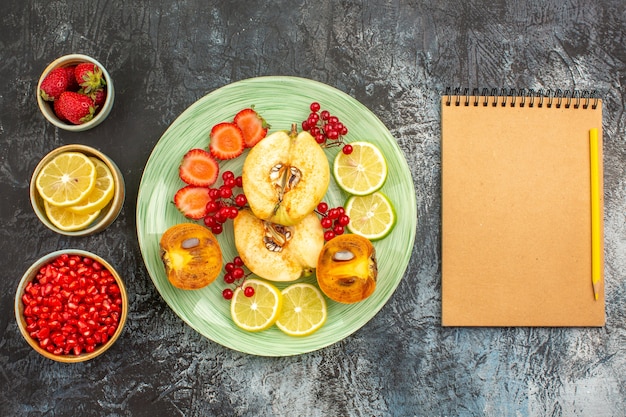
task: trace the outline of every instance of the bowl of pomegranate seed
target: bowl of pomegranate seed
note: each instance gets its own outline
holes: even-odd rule
[[[116,220],[122,208],[125,198],[125,183],[122,173],[112,159],[100,151],[92,147],[79,144],[68,144],[54,149],[44,156],[35,168],[30,181],[30,201],[36,215],[44,225],[54,232],[69,236],[85,236],[101,232]]]
[[[60,57],[49,64],[41,75],[37,87],[37,99],[38,105],[45,118],[57,127],[70,131],[84,131],[99,125],[109,114],[113,106],[115,92],[112,79],[103,65],[93,58],[80,54],[73,54]]]
[[[24,274],[18,286],[15,301],[15,314],[20,332],[31,347],[43,356],[59,362],[72,363],[90,360],[102,354],[112,346],[121,334],[126,320],[128,308],[128,298],[122,279],[112,266],[98,255],[80,249],[67,249],[50,253],[37,260]]]

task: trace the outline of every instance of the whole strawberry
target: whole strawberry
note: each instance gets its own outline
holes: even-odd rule
[[[76,80],[75,75],[75,71],[76,65],[71,65],[63,68],[68,72],[68,76],[69,78],[67,91],[78,91],[80,87],[79,86],[77,81]]]
[[[54,112],[59,119],[60,120],[63,122],[68,122],[68,121],[62,114],[62,109],[59,108],[59,100],[57,99],[52,103]]]
[[[67,120],[74,124],[81,124],[90,121],[93,117],[95,110],[95,106],[93,100],[88,96],[75,92],[66,91],[66,92],[61,93],[55,104],[54,108],[59,118]]]
[[[96,109],[100,109],[106,100],[106,89],[102,88],[100,88],[93,92],[90,96],[93,98]]]
[[[64,67],[60,67],[52,70],[43,80],[40,87],[40,94],[43,99],[47,101],[53,101],[59,98],[62,92],[67,91],[72,81],[68,72]]]
[[[106,83],[101,70],[97,65],[90,63],[81,63],[76,66],[74,72],[75,78],[82,90],[86,94],[91,94],[97,90],[105,86]]]

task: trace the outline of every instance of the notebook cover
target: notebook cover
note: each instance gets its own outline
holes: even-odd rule
[[[591,274],[591,226],[589,129],[599,129],[600,207],[603,213],[602,184],[602,102],[595,109],[518,106],[482,106],[482,98],[469,97],[469,105],[442,102],[442,326],[603,326],[605,322],[603,266],[598,299],[594,297]]]

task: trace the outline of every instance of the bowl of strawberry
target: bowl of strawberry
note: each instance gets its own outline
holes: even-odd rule
[[[45,357],[60,362],[71,363],[80,362],[92,359],[108,350],[120,336],[126,320],[128,308],[128,299],[124,284],[120,276],[110,264],[100,257],[92,253],[76,249],[67,249],[53,252],[39,259],[24,274],[18,286],[15,301],[15,314],[20,332],[31,347]]]
[[[71,54],[58,58],[48,65],[41,75],[37,87],[37,99],[38,105],[45,118],[57,127],[70,131],[82,131],[90,129],[100,124],[108,115],[113,107],[114,97],[114,89],[112,79],[104,66],[94,59],[88,56],[80,54]]]

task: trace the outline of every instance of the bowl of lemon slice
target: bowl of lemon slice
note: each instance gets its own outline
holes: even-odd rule
[[[30,202],[37,216],[48,228],[58,233],[70,236],[84,236],[100,232],[110,225],[117,217],[122,208],[125,196],[125,186],[123,177],[117,165],[107,156],[95,148],[84,145],[70,144],[54,149],[39,162],[34,171],[30,183]]]

